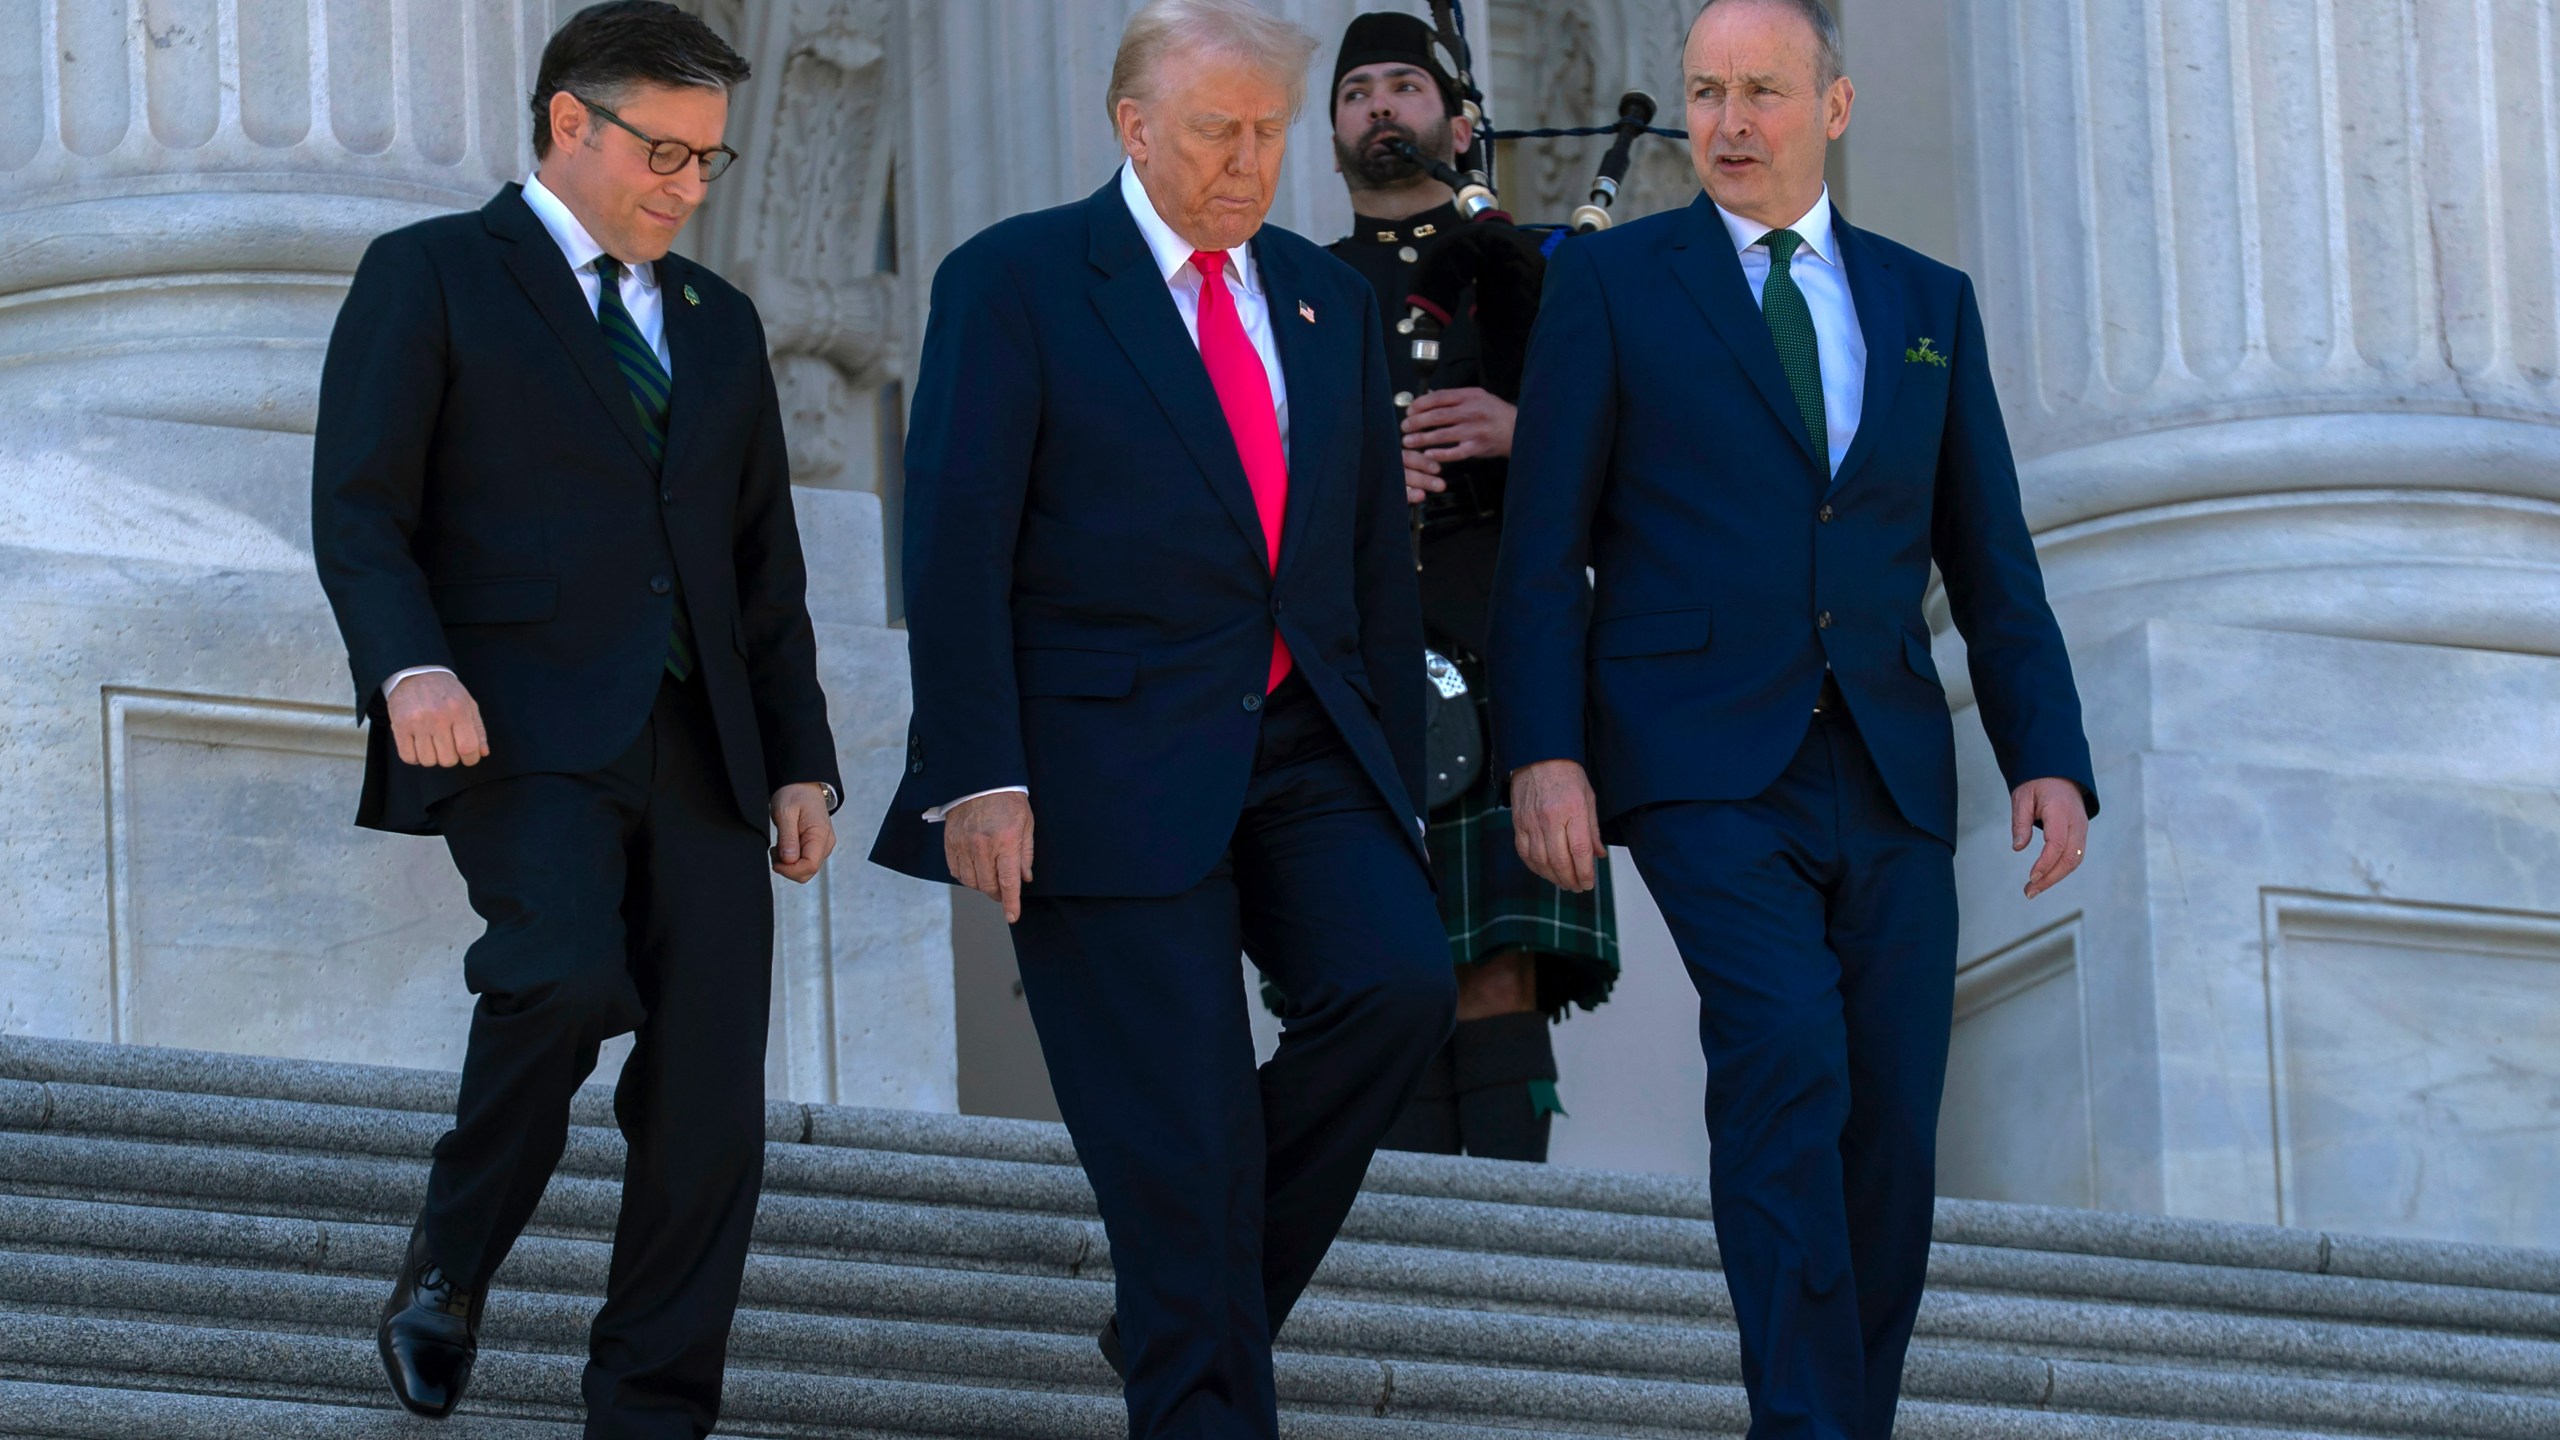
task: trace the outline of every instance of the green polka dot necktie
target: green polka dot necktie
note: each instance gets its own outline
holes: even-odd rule
[[[1772,260],[1763,291],[1763,309],[1784,373],[1793,392],[1814,453],[1827,478],[1830,461],[1817,336],[1807,300],[1791,273],[1791,259],[1803,242],[1801,235],[1784,228],[1764,236]]]
[[[609,349],[630,390],[653,464],[663,464],[672,381],[625,305],[621,293],[622,262],[607,254],[593,263],[600,280],[597,314]],[[695,665],[695,653],[681,585],[674,592],[674,614],[664,666],[677,681],[687,679]]]

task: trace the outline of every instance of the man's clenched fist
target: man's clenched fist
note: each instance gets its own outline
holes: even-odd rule
[[[464,685],[451,673],[433,672],[411,675],[394,686],[385,702],[398,758],[405,763],[438,768],[475,765],[489,754],[489,743],[479,707]]]
[[[771,851],[773,872],[797,883],[806,883],[815,876],[836,845],[836,838],[829,812],[826,788],[813,782],[784,786],[773,795],[770,807],[776,839]]]

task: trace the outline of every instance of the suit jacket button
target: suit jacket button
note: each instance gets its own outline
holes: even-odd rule
[[[1241,699],[1242,708],[1247,712],[1258,712],[1264,706],[1264,696],[1260,694],[1247,694]]]
[[[1821,523],[1827,524],[1832,522],[1834,518],[1834,512],[1832,507],[1826,504],[1819,511],[1818,518]]]
[[[672,583],[668,576],[660,575],[651,577],[649,584],[649,589],[653,594],[664,595],[670,593],[672,587]]]
[[[662,503],[671,504],[675,503],[676,497],[672,489],[662,490]],[[1828,513],[1827,508],[1825,513],[1827,518]]]
[[[1833,613],[1826,610],[1817,615],[1817,628],[1826,630],[1833,627]]]
[[[919,775],[924,773],[925,767],[922,761],[918,761],[911,764],[910,769],[910,773]]]

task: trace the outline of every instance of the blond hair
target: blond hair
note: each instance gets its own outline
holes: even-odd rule
[[[1308,70],[1319,44],[1314,37],[1296,24],[1265,12],[1247,0],[1149,0],[1127,21],[1114,61],[1105,107],[1116,126],[1121,99],[1150,100],[1161,63],[1171,55],[1203,52],[1241,59],[1287,82],[1292,120],[1305,102]]]

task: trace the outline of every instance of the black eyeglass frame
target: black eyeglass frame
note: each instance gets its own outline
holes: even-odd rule
[[[717,180],[739,157],[738,152],[725,144],[707,149],[697,149],[677,140],[652,136],[632,125],[610,109],[572,92],[572,96],[591,112],[642,141],[649,147],[647,163],[653,173],[663,176],[678,175],[687,159],[702,167],[702,178],[706,184]],[[661,167],[660,156],[671,150],[683,156],[670,165]]]

